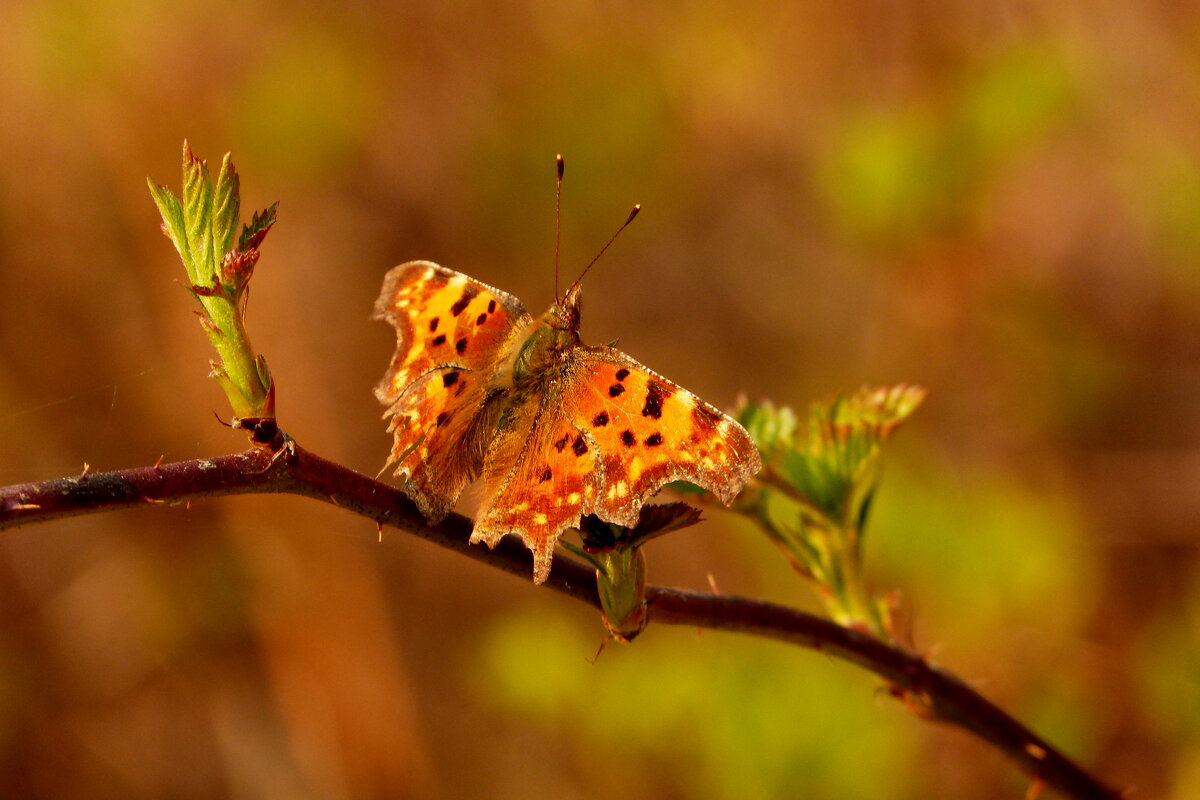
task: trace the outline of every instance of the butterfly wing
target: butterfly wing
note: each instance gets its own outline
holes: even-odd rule
[[[643,502],[670,481],[683,480],[699,485],[729,505],[749,479],[762,468],[758,448],[744,428],[732,418],[612,347],[591,347],[578,350],[573,379],[564,397],[564,412],[573,425],[586,433],[598,452],[598,484],[604,488],[589,511],[608,521],[631,526],[636,523]]]
[[[611,347],[577,347],[571,351],[561,379],[550,383],[534,412],[517,416],[527,421],[501,433],[487,454],[487,497],[471,538],[494,546],[505,533],[519,535],[534,554],[534,582],[541,583],[548,576],[554,544],[566,528],[577,526],[582,514],[593,513],[608,521],[633,527],[645,500],[671,480],[687,480],[708,489],[728,504],[761,466],[758,450],[748,433],[733,419]]]
[[[466,484],[478,474],[499,404],[489,402],[491,380],[514,339],[532,321],[518,298],[430,262],[416,261],[397,266],[386,275],[373,318],[385,320],[396,328],[398,345],[389,368],[374,392],[386,408],[395,442],[385,467],[396,464],[396,475],[405,479],[405,490],[432,521],[445,517]]]
[[[584,508],[594,501],[598,493],[597,453],[585,433],[570,422],[563,410],[561,388],[553,383],[545,394],[513,409],[514,426],[501,429],[488,452],[484,468],[485,502],[477,517],[470,541],[494,547],[506,533],[519,536],[533,553],[535,583],[543,583],[549,574],[554,545],[565,529],[577,525]]]

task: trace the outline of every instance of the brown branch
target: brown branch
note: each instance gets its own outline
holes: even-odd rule
[[[178,503],[210,496],[256,493],[290,493],[326,501],[383,525],[390,525],[527,580],[532,570],[528,551],[511,536],[493,550],[468,543],[472,521],[454,513],[438,525],[428,525],[413,503],[398,490],[294,446],[274,453],[262,448],[214,458],[95,474],[0,488],[0,529],[67,517],[158,503]],[[1031,777],[1073,799],[1121,797],[958,678],[916,655],[812,614],[754,599],[696,593],[653,586],[646,589],[653,622],[746,633],[810,648],[857,665],[886,679],[893,693],[919,714],[964,728],[1006,753]],[[594,571],[580,562],[559,555],[545,586],[599,609]]]

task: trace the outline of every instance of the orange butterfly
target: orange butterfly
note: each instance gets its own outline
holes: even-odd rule
[[[531,317],[516,297],[428,261],[413,261],[388,272],[373,315],[397,328],[398,344],[391,366],[374,391],[386,408],[395,442],[385,469],[393,463],[407,493],[431,522],[445,518],[467,484],[482,474],[486,493],[470,539],[493,546],[506,534],[517,534],[533,552],[535,584],[548,578],[555,541],[587,513],[626,527],[636,525],[643,502],[668,482],[682,479],[706,488],[728,504],[762,465],[756,444],[736,421],[612,347],[587,347],[579,340],[580,286],[578,281],[538,320]]]

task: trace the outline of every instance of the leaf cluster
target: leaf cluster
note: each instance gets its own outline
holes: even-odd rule
[[[765,403],[747,403],[739,410],[739,419],[760,447],[764,464],[758,493],[748,493],[739,503],[738,509],[753,518],[801,574],[815,583],[819,595],[835,620],[883,635],[890,631],[887,609],[868,595],[861,576],[862,545],[873,499],[881,477],[882,445],[922,402],[926,392],[920,387],[904,385],[864,389],[811,405],[803,426],[792,409]]]
[[[229,153],[224,156],[215,183],[205,161],[195,156],[186,140],[183,146],[182,199],[168,187],[148,180],[150,191],[162,218],[162,230],[175,246],[189,278],[188,288],[200,305],[199,320],[220,358],[211,362],[212,373],[224,390],[239,421],[274,419],[274,386],[264,357],[253,353],[244,324],[248,284],[260,256],[259,247],[275,222],[278,203],[252,215],[250,221],[238,229],[240,221],[240,180]]]

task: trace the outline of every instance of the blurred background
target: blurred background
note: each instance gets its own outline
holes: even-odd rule
[[[367,317],[386,269],[407,259],[432,259],[516,294],[537,314],[553,300],[553,155],[566,154],[562,270],[569,280],[639,201],[644,212],[587,279],[584,339],[610,342],[716,404],[731,408],[740,392],[798,406],[870,383],[913,382],[929,387],[929,400],[891,444],[867,554],[872,583],[903,592],[919,646],[1107,780],[1147,798],[1200,796],[1200,404],[1200,6],[1163,0],[852,0],[838,3],[628,2],[159,2],[155,0],[9,0],[0,7],[0,485],[239,451],[246,440],[213,421],[228,408],[206,368],[210,354],[144,178],[178,187],[182,139],[215,166],[231,150],[243,177],[243,211],[282,201],[252,288],[249,328],[276,376],[281,424],[307,448],[373,475],[390,447],[372,390],[395,347],[392,329]],[[298,497],[244,497],[108,514],[7,532],[0,539],[0,781],[5,793],[61,797],[523,798],[1022,797],[1026,779],[979,740],[917,720],[881,695],[872,676],[810,652],[723,634],[652,626],[633,646],[610,646],[591,664],[604,632],[594,613],[559,596],[389,531],[380,547],[371,522]],[[649,546],[651,581],[756,596],[814,609],[806,588],[754,528],[713,512],[710,522]]]

